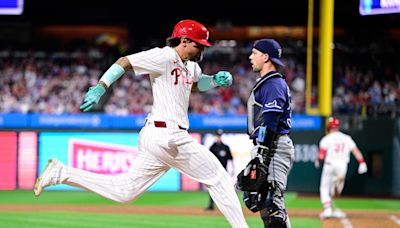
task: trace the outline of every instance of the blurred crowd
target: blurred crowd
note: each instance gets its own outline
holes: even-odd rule
[[[6,49],[0,50],[0,113],[80,113],[79,107],[89,86],[95,85],[102,74],[120,56],[97,47],[64,51],[20,50],[12,50]],[[399,57],[399,45],[377,40],[376,42],[364,44],[355,42],[336,42],[334,52],[333,92],[332,107],[334,114],[360,115],[376,116],[381,115],[398,116],[400,112],[399,106],[400,90],[400,67],[396,61]],[[213,47],[206,50],[204,59],[200,64],[205,74],[213,74],[222,69],[230,71],[234,77],[234,84],[228,88],[220,88],[203,92],[194,92],[191,97],[189,111],[193,113],[208,114],[246,114],[246,104],[251,89],[259,74],[252,72],[248,57],[251,51],[251,43],[226,43],[218,42]],[[115,84],[96,110],[112,114],[124,115],[131,114],[141,114],[149,112],[152,101],[150,81],[144,75],[136,75],[132,72],[128,72]],[[282,40],[283,57],[286,67],[281,69],[285,76],[291,90],[293,109],[293,113],[305,113],[305,96],[306,74],[305,70],[306,54],[306,45],[304,41],[294,40]],[[312,99],[312,106],[317,103],[316,75],[313,80]],[[315,66],[313,72],[315,76],[318,71]],[[316,67],[317,61],[315,56],[314,64]]]

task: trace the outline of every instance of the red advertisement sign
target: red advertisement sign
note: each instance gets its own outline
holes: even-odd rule
[[[17,141],[16,132],[0,132],[0,149],[1,153],[0,160],[0,190],[14,190],[16,187],[16,169],[17,155],[16,157]]]
[[[117,144],[100,142],[96,141],[77,139],[71,139],[69,142],[69,147],[68,151],[69,155],[69,164],[73,167],[97,173],[102,174],[113,174],[113,175],[125,172],[127,172],[134,159],[137,155],[138,151],[137,147],[127,146]]]

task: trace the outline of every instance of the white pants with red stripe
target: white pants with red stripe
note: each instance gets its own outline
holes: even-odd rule
[[[193,179],[206,185],[212,198],[231,226],[237,228],[248,227],[243,214],[241,206],[230,177],[217,159],[207,148],[200,144],[191,137],[187,131],[176,128],[158,128],[148,124],[141,130],[139,140],[139,153],[135,159],[127,173],[114,176],[98,174],[85,171],[70,167],[66,167],[63,177],[63,183],[90,190],[102,196],[118,202],[130,202],[135,200],[164,174],[171,168],[173,168],[187,175]]]

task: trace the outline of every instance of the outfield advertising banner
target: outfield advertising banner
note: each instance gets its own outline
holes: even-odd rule
[[[20,132],[18,136],[18,189],[26,189],[28,190],[33,189],[36,177],[37,169],[37,132]]]
[[[299,132],[290,135],[294,143],[294,150],[295,150],[293,167],[288,178],[288,184],[287,188],[292,191],[297,190],[314,192],[318,191],[318,187],[320,174],[320,170],[314,168],[314,162],[318,153],[318,146],[317,144],[321,136],[319,132]],[[221,138],[224,143],[230,147],[233,158],[233,164],[228,163],[227,171],[231,176],[234,182],[236,181],[236,177],[241,170],[243,170],[250,160],[251,158],[250,152],[253,147],[252,141],[247,134],[233,133],[224,133]],[[215,141],[215,134],[204,134],[203,141],[204,145],[209,149]]]
[[[233,159],[233,163],[228,163],[227,171],[231,175],[234,180],[236,180],[236,177],[240,172],[247,165],[251,158],[250,155],[250,151],[253,146],[252,142],[247,134],[241,133],[224,133],[221,138],[222,142],[229,146],[232,154]],[[210,148],[215,141],[215,134],[205,134],[203,138],[203,142],[206,147]]]
[[[0,160],[0,190],[14,190],[16,187],[16,171],[17,165],[16,167],[17,161],[17,132],[0,132],[0,155],[1,153]]]
[[[400,13],[400,1],[396,0],[360,0],[359,7],[359,12],[362,16],[371,15],[387,14],[396,13]]]
[[[105,143],[93,140],[86,140],[74,138],[69,139],[68,152],[68,164],[73,167],[84,170],[101,174],[110,174],[114,175],[122,173],[127,172],[134,159],[138,153],[137,147],[127,146],[114,143]]]
[[[202,185],[198,182],[192,179],[188,176],[184,174],[182,174],[181,177],[181,191],[196,191],[200,190],[201,186]],[[197,133],[190,133],[190,134],[197,142],[201,143],[201,134]]]
[[[0,128],[28,128],[30,127],[29,120],[29,114],[9,113],[1,113],[0,116]]]
[[[57,115],[53,114],[28,114],[30,126],[36,128],[83,128],[90,129],[92,128],[97,129],[101,129],[112,128],[112,117],[108,115],[104,114],[61,114]]]
[[[101,174],[107,174],[116,175],[128,171],[128,168],[132,163],[138,152],[137,146],[139,133],[120,133],[104,132],[100,133],[70,132],[45,132],[40,134],[39,139],[39,171],[41,174],[47,163],[48,159],[55,157],[65,164],[77,168]],[[176,170],[170,169],[166,174],[157,181],[154,185],[150,187],[149,191],[180,191],[180,174]],[[58,185],[47,188],[51,190],[77,190],[77,188],[65,185]]]
[[[1,0],[0,3],[0,15],[20,15],[23,13],[24,9],[24,0]]]
[[[119,115],[99,114],[90,114],[86,113],[82,114],[19,114],[0,114],[0,128],[12,128],[51,129],[106,129],[131,129],[138,130],[142,128],[145,122],[146,115],[142,114],[138,115],[127,115],[123,116]],[[190,130],[215,130],[219,128],[222,128],[226,130],[240,130],[246,133],[247,127],[247,115],[215,115],[193,114],[189,114]],[[297,115],[292,115],[292,130],[296,131],[299,130],[320,130],[322,126],[322,118],[319,116]]]
[[[250,152],[253,147],[252,141],[247,134],[233,133],[226,133],[222,135],[221,139],[225,144],[229,146],[232,153],[233,160],[233,164],[231,166],[228,162],[228,168],[227,166],[228,173],[234,173],[235,177],[247,165],[251,158],[250,156]],[[295,154],[294,159],[294,163],[303,163],[307,164],[314,163],[318,153],[318,144],[311,144],[295,143],[298,142],[294,140],[295,144],[294,143]],[[215,135],[211,134],[205,134],[203,138],[204,145],[208,148],[215,142]]]

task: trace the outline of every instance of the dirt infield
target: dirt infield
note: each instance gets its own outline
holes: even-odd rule
[[[0,211],[13,211],[17,212],[24,211],[41,211],[45,212],[50,211],[63,211],[80,212],[103,213],[126,214],[162,214],[195,215],[200,216],[209,215],[221,216],[221,214],[218,210],[212,211],[206,211],[201,208],[177,207],[136,206],[129,205],[107,206],[87,206],[65,205],[0,205]],[[379,227],[392,228],[399,228],[400,212],[364,211],[346,210],[347,218],[339,220],[340,219],[327,219],[322,221],[322,226],[325,228],[341,227],[366,228]],[[288,210],[290,217],[308,217],[319,218],[320,210],[306,209],[292,209]],[[252,213],[245,209],[245,216],[258,216],[258,213]]]

